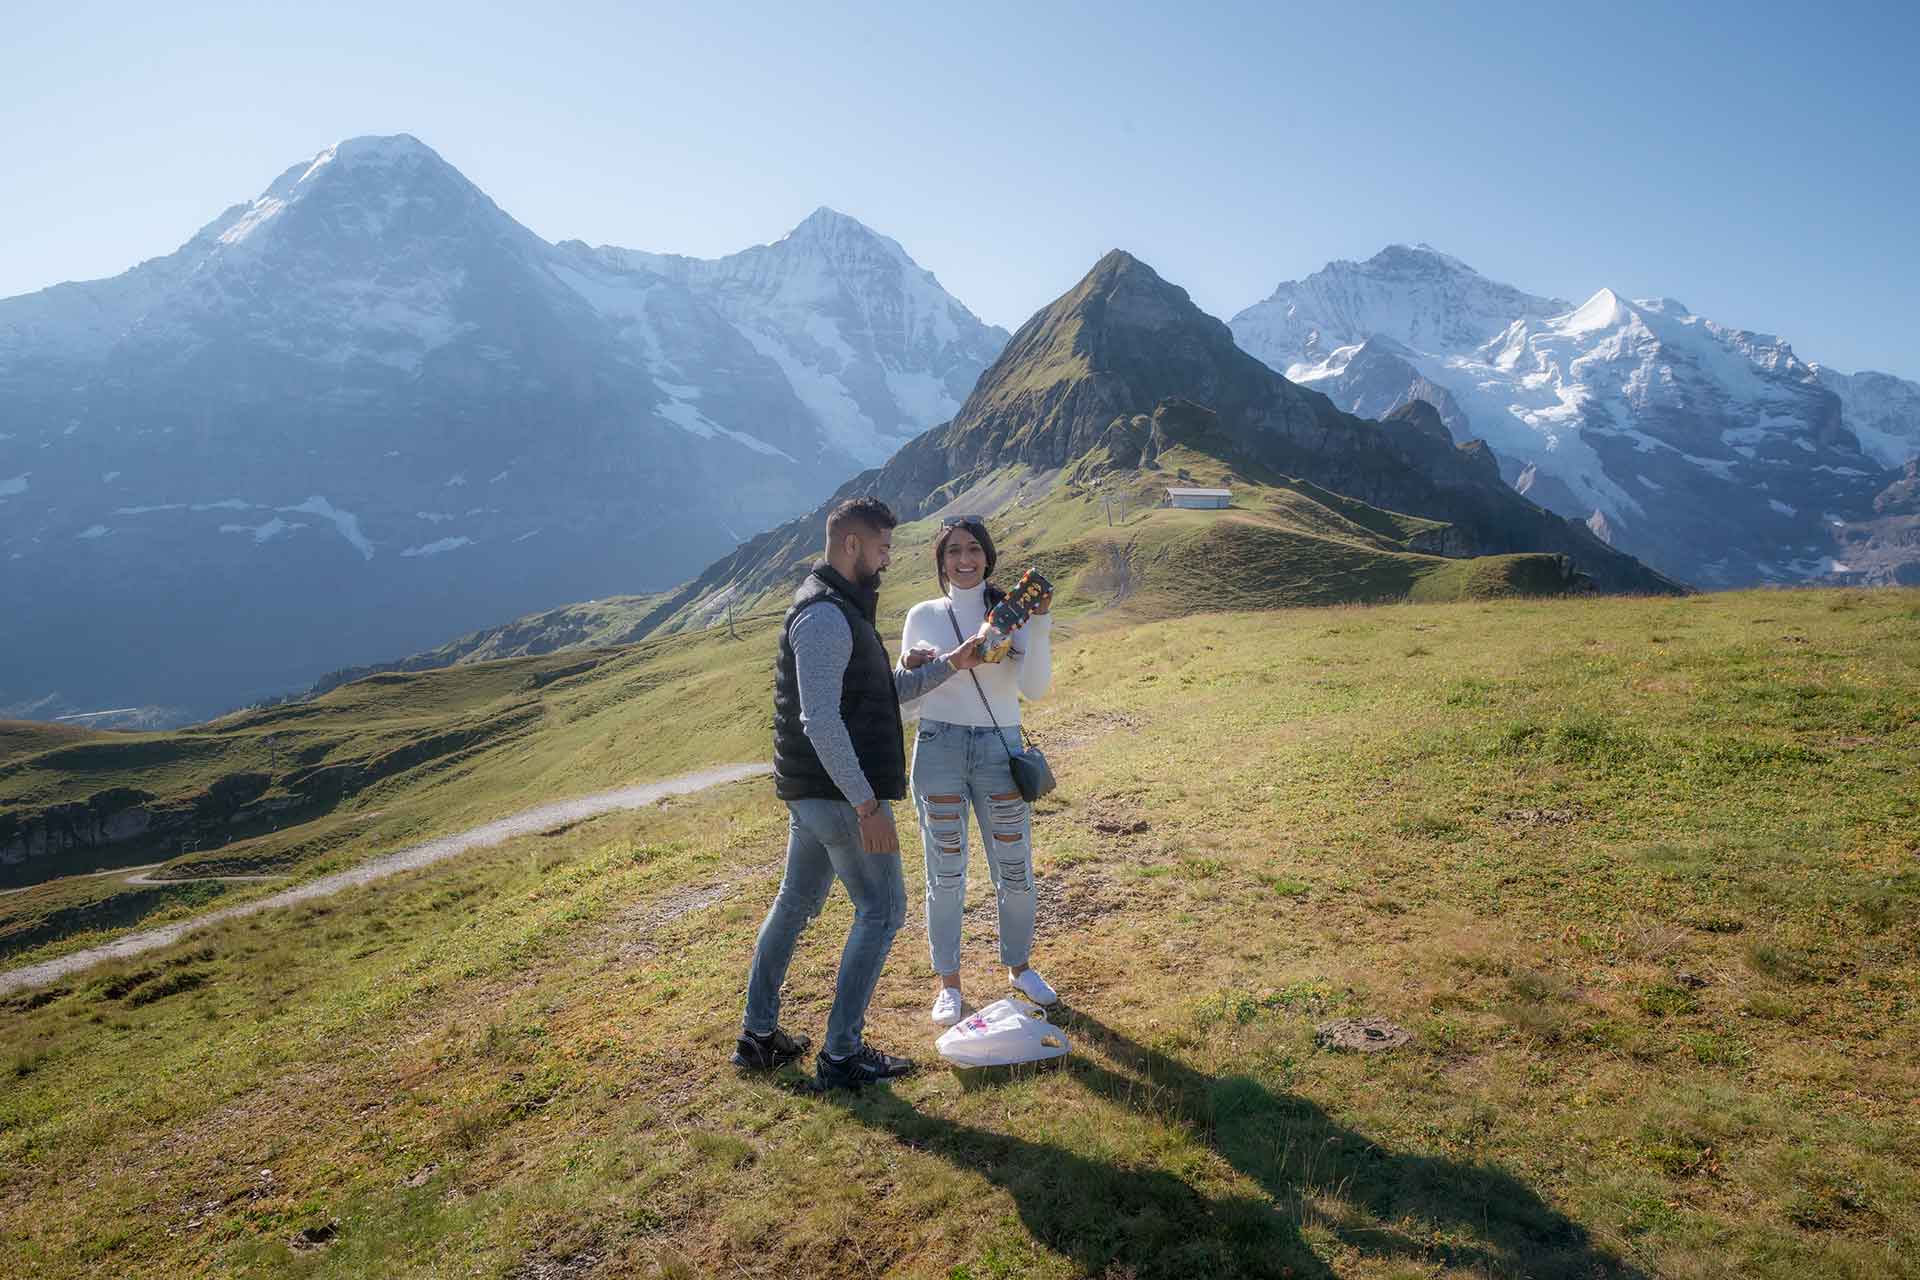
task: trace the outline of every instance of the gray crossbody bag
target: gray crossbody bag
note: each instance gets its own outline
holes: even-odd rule
[[[1004,730],[1000,726],[975,672],[970,669],[967,673],[972,680],[1000,740],[1008,753],[1011,774],[1017,788],[1027,803],[1031,804],[1056,789],[1055,777],[1041,749],[1026,740],[1025,729],[1021,727],[1023,746],[1017,753],[1005,742]],[[949,618],[959,643],[966,643],[950,603]]]

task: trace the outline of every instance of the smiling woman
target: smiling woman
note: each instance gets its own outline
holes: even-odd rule
[[[1010,758],[1019,749],[1020,699],[1042,697],[1051,685],[1051,593],[1040,598],[1003,662],[989,663],[903,707],[903,715],[920,717],[910,781],[920,820],[926,864],[926,905],[930,958],[939,980],[930,1019],[943,1026],[959,1021],[965,1005],[960,973],[960,934],[965,902],[969,808],[979,821],[998,908],[1000,957],[1015,988],[1044,1006],[1057,1000],[1052,987],[1030,965],[1036,902],[1032,876],[1032,812],[1012,776]],[[932,547],[941,596],[914,606],[906,620],[901,652],[940,644],[945,637],[972,635],[1007,593],[989,580],[999,558],[982,516],[949,517]]]

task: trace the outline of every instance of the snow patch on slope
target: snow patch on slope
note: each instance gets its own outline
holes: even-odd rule
[[[309,527],[303,522],[290,523],[276,516],[259,525],[225,524],[219,526],[219,533],[239,533],[250,534],[256,544],[268,542],[279,536]]]
[[[465,546],[474,545],[474,540],[464,536],[454,536],[440,539],[430,543],[409,547],[400,553],[402,557],[432,557]]]
[[[312,514],[328,520],[333,523],[341,535],[367,560],[373,560],[375,553],[375,545],[362,534],[357,517],[351,513],[335,508],[325,497],[313,496],[300,505],[275,508],[280,512]]]

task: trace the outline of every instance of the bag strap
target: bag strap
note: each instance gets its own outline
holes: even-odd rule
[[[1005,742],[1004,729],[1000,726],[975,672],[970,668],[967,673],[973,681],[977,692],[995,728],[998,737],[1011,760],[1014,754],[1011,747]],[[965,639],[958,625],[957,617],[950,601],[947,610],[957,641],[964,645]],[[1025,739],[1024,726],[1022,726],[1023,745]]]

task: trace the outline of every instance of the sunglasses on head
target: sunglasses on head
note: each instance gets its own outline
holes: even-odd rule
[[[961,515],[944,517],[942,521],[942,529],[961,525],[979,525],[984,527],[984,516],[974,514],[972,515]]]

